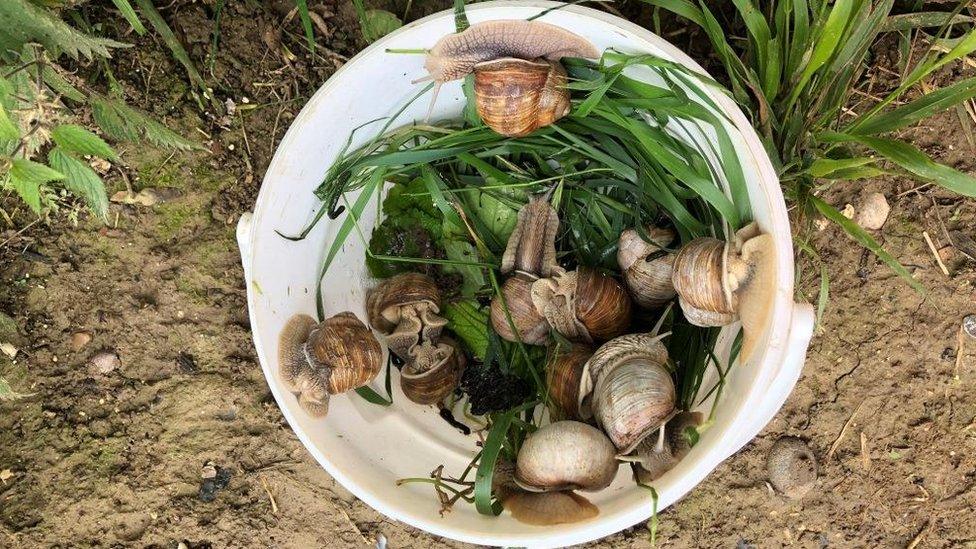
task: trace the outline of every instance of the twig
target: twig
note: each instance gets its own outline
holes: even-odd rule
[[[269,498],[272,511],[273,515],[278,515],[279,511],[276,501],[273,495],[270,490],[267,482],[263,475],[259,477],[263,488],[267,494]]]
[[[962,360],[964,343],[965,339],[963,326],[961,324],[957,334],[957,344],[956,357],[954,367],[954,380],[958,381],[960,377],[959,373]]]
[[[838,436],[831,446],[826,457],[825,462],[830,461],[843,439],[847,431],[864,402],[862,400],[857,406],[842,428]]]
[[[910,543],[907,547],[907,549],[915,549],[920,543],[923,537],[929,528],[930,522],[927,520],[920,531]]]
[[[861,455],[862,465],[865,470],[866,471],[870,470],[872,462],[870,455],[870,451],[868,447],[867,438],[865,433],[862,430],[860,433],[861,451]]]
[[[896,195],[896,199],[912,193],[917,192],[928,187],[932,185],[931,181],[930,183],[925,183],[921,185],[912,188]]]
[[[4,247],[8,244],[14,239],[26,231],[32,226],[40,221],[40,217],[28,224],[18,231],[16,233],[0,244],[0,248]]]
[[[945,265],[941,259],[935,246],[932,240],[927,231],[923,231],[923,236],[935,259],[938,265],[944,274],[948,277],[950,277],[950,273]]]

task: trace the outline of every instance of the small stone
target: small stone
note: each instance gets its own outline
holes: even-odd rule
[[[869,230],[878,230],[883,226],[887,219],[891,209],[885,197],[882,193],[870,193],[863,198],[857,213],[854,219],[856,223],[862,227]]]
[[[841,213],[849,219],[853,219],[855,212],[853,205],[847,203]]]
[[[217,473],[216,467],[213,463],[207,462],[209,463],[205,464],[201,471],[201,479],[212,479],[216,477]]]
[[[114,351],[106,350],[97,352],[90,360],[90,365],[93,372],[100,375],[107,375],[122,365],[119,357]]]
[[[963,322],[963,329],[966,334],[970,337],[976,339],[976,314],[971,314],[964,317]]]
[[[5,342],[0,342],[0,352],[12,359],[16,357],[18,350],[16,347],[9,343]]]
[[[170,201],[180,196],[179,190],[172,188],[161,188],[157,189],[151,188],[146,188],[134,194],[124,190],[113,194],[110,200],[117,203],[150,207],[162,203]]]
[[[84,348],[92,339],[91,335],[85,332],[77,332],[72,335],[70,344],[70,348],[72,352],[77,352]]]
[[[13,477],[14,476],[13,472],[9,469],[5,469],[1,471],[0,472],[0,482],[6,485],[6,481]]]
[[[818,466],[816,457],[804,441],[795,437],[781,437],[771,448],[767,457],[767,472],[771,483],[776,490],[791,499],[798,499],[803,497],[815,486],[818,475]]]
[[[232,475],[231,470],[216,465],[209,461],[204,467],[201,473],[202,481],[198,493],[198,498],[205,502],[212,502],[216,497],[216,493],[226,487],[230,482]]]

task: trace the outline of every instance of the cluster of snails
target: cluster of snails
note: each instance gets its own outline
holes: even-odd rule
[[[455,340],[441,333],[448,320],[439,315],[441,304],[440,292],[434,281],[426,275],[418,273],[403,273],[383,281],[367,295],[366,307],[370,324],[383,335],[389,350],[405,363],[400,376],[401,389],[410,400],[419,404],[437,404],[454,391],[457,386],[466,363],[466,357]]]
[[[536,197],[523,207],[502,259],[501,271],[509,276],[491,305],[491,325],[502,338],[531,345],[549,345],[560,338],[571,342],[570,347],[553,345],[545,371],[551,415],[556,422],[530,436],[519,453],[513,478],[501,499],[516,518],[534,523],[551,524],[589,518],[596,509],[573,490],[599,490],[607,485],[621,461],[633,463],[636,478],[649,483],[669,470],[691,449],[688,429],[702,424],[700,413],[680,411],[667,351],[657,333],[629,333],[633,308],[654,309],[677,299],[687,321],[700,326],[720,326],[741,318],[746,332],[743,353],[748,353],[754,329],[769,308],[772,267],[771,237],[760,233],[754,223],[743,228],[729,244],[714,238],[696,238],[678,249],[674,230],[652,226],[625,230],[619,238],[617,259],[623,284],[611,276],[583,266],[568,272],[556,262],[555,240],[559,227],[558,215],[546,197]],[[540,514],[547,504],[552,506],[548,514]]]
[[[513,20],[494,20],[473,25],[462,32],[445,36],[428,51],[425,64],[429,77],[438,85],[474,74],[474,86],[477,112],[487,126],[506,136],[523,136],[552,123],[569,113],[571,104],[566,72],[559,60],[564,57],[597,58],[600,52],[589,41],[560,27],[537,21]]]

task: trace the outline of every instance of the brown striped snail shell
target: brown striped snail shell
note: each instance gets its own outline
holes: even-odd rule
[[[431,341],[437,339],[448,321],[437,314],[440,310],[440,292],[435,283],[429,276],[419,273],[408,272],[400,274],[385,280],[367,294],[366,308],[370,325],[385,335],[385,340],[391,351],[402,358],[406,359],[410,348],[422,341]]]
[[[531,289],[535,280],[529,275],[519,273],[505,280],[502,289],[502,296],[505,302],[497,296],[492,300],[490,308],[490,317],[493,328],[500,337],[509,341],[516,341],[520,339],[523,343],[531,345],[543,345],[548,342],[550,326],[546,320],[534,306],[531,296]],[[506,314],[506,307],[511,318],[511,325]],[[514,323],[515,330],[511,329]]]
[[[317,418],[327,413],[329,396],[367,385],[376,376],[381,368],[382,348],[370,330],[350,312],[342,312],[318,324],[308,315],[297,315],[288,320],[279,337],[279,372],[283,381],[290,391],[298,394],[299,402],[306,411]]]
[[[474,87],[477,112],[486,125],[502,135],[512,137],[521,137],[529,134],[537,129],[551,124],[569,113],[571,104],[566,71],[559,62],[540,59],[529,60],[507,57],[483,62],[474,66]]]
[[[630,337],[612,340],[601,347],[588,363],[591,376],[595,380],[592,396],[592,407],[595,418],[621,453],[627,454],[640,442],[672,416],[676,402],[676,392],[670,371],[665,367],[667,355],[660,341],[656,339],[652,342]]]
[[[441,337],[438,343],[424,342],[410,350],[411,360],[403,368],[400,378],[401,388],[406,396],[413,402],[420,404],[437,404],[453,392],[457,386],[466,363],[466,357],[453,339],[446,337]]]
[[[733,242],[726,242],[710,237],[696,238],[681,248],[675,260],[672,281],[679,296],[679,303],[688,321],[699,326],[718,326],[728,324],[738,318],[743,324],[743,345],[741,357],[748,360],[755,348],[758,336],[767,323],[776,293],[776,263],[775,248],[772,236],[761,232],[756,223],[751,223],[738,231]]]
[[[676,294],[672,281],[672,277],[675,254],[665,249],[676,239],[675,231],[666,228],[648,227],[647,234],[651,242],[643,239],[636,229],[628,229],[620,235],[617,258],[626,285],[635,302],[641,307],[650,309],[660,307],[672,299]]]
[[[581,422],[567,420],[554,422],[539,429],[527,437],[520,449],[516,460],[515,483],[525,490],[544,492],[579,489],[590,491],[597,491],[609,486],[615,477],[618,466],[615,447],[604,433],[592,426]]]
[[[554,351],[546,366],[546,380],[551,402],[551,414],[553,418],[576,420],[583,419],[592,415],[587,411],[581,411],[585,395],[583,382],[584,377],[589,375],[585,370],[586,363],[593,354],[593,349],[584,345],[574,344],[567,348],[559,348]]]
[[[581,267],[574,271],[556,274],[552,277],[536,281],[532,287],[532,299],[536,308],[556,331],[571,341],[583,342],[606,341],[624,333],[630,325],[632,312],[632,303],[625,289],[611,276],[588,267]]]

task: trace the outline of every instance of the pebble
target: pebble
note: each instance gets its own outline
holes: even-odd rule
[[[104,350],[94,354],[90,360],[90,366],[94,373],[102,375],[105,375],[110,373],[122,365],[119,357],[114,351],[108,350]]]
[[[976,314],[971,314],[964,317],[963,322],[963,329],[968,336],[972,338],[976,339]]]
[[[786,436],[781,438],[774,443],[767,457],[767,471],[770,482],[776,490],[791,499],[798,499],[803,497],[815,486],[818,475],[818,466],[816,457],[807,444],[799,438]]]
[[[18,350],[15,346],[9,343],[5,342],[0,342],[0,352],[12,359],[16,357]]]
[[[232,474],[230,469],[220,467],[212,462],[207,462],[204,466],[201,472],[202,481],[198,493],[198,498],[202,501],[209,502],[213,501],[216,497],[217,492],[223,489],[229,484]]]
[[[881,193],[870,193],[863,198],[854,219],[855,222],[863,228],[870,230],[878,230],[884,225],[890,213],[891,209],[885,196]]]
[[[70,348],[72,352],[77,352],[84,348],[92,339],[91,335],[85,332],[77,332],[72,335],[70,343]]]

